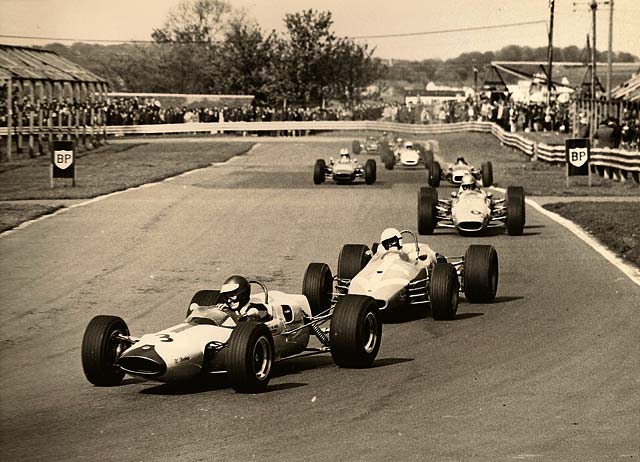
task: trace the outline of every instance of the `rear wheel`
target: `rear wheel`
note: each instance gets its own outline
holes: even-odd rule
[[[372,297],[358,295],[345,295],[336,304],[331,321],[330,334],[330,345],[332,358],[339,367],[362,368],[371,366],[376,357],[380,347],[382,334],[382,324],[376,302]]]
[[[190,316],[193,310],[191,305],[195,303],[199,306],[204,306],[204,307],[217,305],[219,297],[219,290],[201,290],[197,292],[192,298],[187,309],[186,316]]]
[[[338,260],[337,275],[339,279],[345,279],[352,280],[367,264],[371,258],[368,246],[361,244],[347,244],[342,247]]]
[[[265,391],[271,376],[274,354],[273,338],[267,326],[261,323],[251,322],[241,322],[234,329],[228,342],[226,361],[226,367],[228,371],[230,384],[234,390],[240,393],[253,393]]]
[[[364,168],[365,183],[369,185],[375,183],[376,179],[376,162],[373,158],[366,161]]]
[[[89,382],[97,386],[114,386],[119,384],[126,373],[117,366],[117,361],[124,350],[130,346],[127,342],[118,339],[118,335],[129,336],[129,330],[124,320],[115,316],[100,315],[93,318],[88,324],[83,337],[81,352],[82,364],[84,373]]]
[[[315,316],[324,311],[330,308],[333,291],[333,277],[330,269],[328,265],[324,263],[310,263],[307,268],[304,275],[303,280],[302,294],[306,296],[310,305],[312,315]]]
[[[433,151],[429,149],[424,151],[423,157],[426,169],[430,169],[432,168],[432,164],[435,162],[434,155]]]
[[[393,154],[394,153],[390,153],[385,157],[384,162],[385,168],[388,170],[393,170],[395,165],[395,158]]]
[[[507,211],[506,224],[508,235],[522,235],[525,222],[525,195],[522,187],[511,186],[507,188],[506,197]]]
[[[457,313],[459,284],[457,273],[455,267],[449,263],[436,263],[433,269],[430,280],[430,300],[432,313],[434,320],[454,320]]]
[[[352,152],[355,154],[359,154],[361,150],[361,145],[360,141],[356,140],[353,140],[352,143]]]
[[[422,235],[428,235],[433,233],[437,223],[436,207],[438,202],[438,194],[436,189],[429,187],[420,188],[418,196],[418,232]]]
[[[428,182],[429,186],[436,187],[440,186],[441,174],[441,167],[438,161],[433,161],[428,170]]]
[[[470,245],[466,252],[464,259],[464,290],[467,300],[471,303],[486,303],[494,300],[497,292],[499,270],[497,253],[494,247],[490,245]]]
[[[492,164],[489,160],[488,162],[482,163],[481,167],[482,179],[482,183],[484,187],[488,187],[492,185],[493,183],[493,175]]]

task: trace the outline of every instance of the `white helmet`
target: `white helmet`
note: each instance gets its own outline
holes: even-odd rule
[[[411,141],[407,141],[406,143],[405,141],[404,147],[408,149],[409,148],[413,148],[413,143]]]
[[[394,228],[386,228],[382,233],[380,239],[380,243],[386,251],[393,247],[397,248],[399,251],[402,247],[402,237],[401,232]]]
[[[342,148],[341,150],[340,148],[339,154],[340,156],[349,155],[349,150],[346,148]]]
[[[462,179],[461,184],[461,188],[466,191],[467,190],[473,190],[477,189],[477,183],[473,176],[470,174],[465,174]]]

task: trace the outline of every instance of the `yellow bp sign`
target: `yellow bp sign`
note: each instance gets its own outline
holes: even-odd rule
[[[71,178],[75,180],[75,143],[72,141],[54,141],[53,146],[52,159],[52,178]]]

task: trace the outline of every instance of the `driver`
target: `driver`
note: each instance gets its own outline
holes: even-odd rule
[[[410,141],[408,141],[404,143],[405,150],[406,149],[413,149],[413,143]]]
[[[344,148],[342,148],[339,153],[340,157],[341,158],[337,161],[340,163],[350,163],[351,159],[350,160],[350,155],[348,149]]]
[[[459,193],[461,193],[465,191],[478,191],[479,187],[477,182],[473,176],[469,174],[465,174],[462,179],[460,188]]]
[[[464,158],[465,157],[458,157],[456,161],[456,164],[467,165],[468,165]]]
[[[221,288],[217,308],[229,315],[235,322],[248,320],[263,321],[270,317],[267,307],[263,304],[255,303],[250,303],[250,298],[251,290],[249,281],[244,277],[240,275],[233,275],[224,282]]]
[[[403,249],[402,236],[399,230],[392,228],[386,228],[382,233],[380,239],[380,246],[383,248],[378,251],[387,252],[394,252],[398,254],[404,261],[409,261],[408,255]]]

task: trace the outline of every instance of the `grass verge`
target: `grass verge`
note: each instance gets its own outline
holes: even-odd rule
[[[556,213],[574,222],[621,258],[640,268],[640,208],[638,202],[567,202],[563,203],[554,203],[543,205],[546,209]]]
[[[41,216],[50,214],[61,208],[61,206],[55,206],[39,204],[0,204],[0,233],[14,228],[27,221],[37,218]]]

